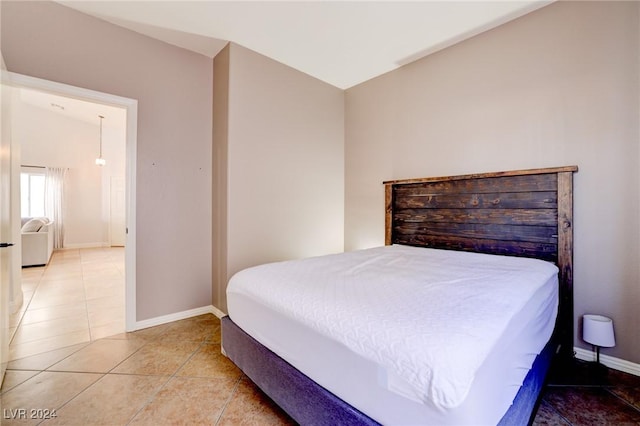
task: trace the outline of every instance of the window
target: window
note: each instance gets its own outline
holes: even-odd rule
[[[38,172],[21,172],[21,217],[41,217],[45,216],[45,174]]]

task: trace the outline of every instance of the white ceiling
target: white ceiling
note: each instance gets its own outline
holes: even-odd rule
[[[19,88],[16,93],[20,102],[72,119],[82,121],[97,126],[100,124],[100,115],[104,116],[103,123],[104,128],[124,129],[126,125],[126,113],[125,109],[54,94],[38,90],[34,90],[26,88]]]
[[[60,0],[59,3],[116,24],[184,48],[212,57],[230,41],[255,51],[340,88],[345,89],[387,72],[549,4],[554,0],[442,1],[225,1],[132,1],[122,0],[100,1],[74,1]]]

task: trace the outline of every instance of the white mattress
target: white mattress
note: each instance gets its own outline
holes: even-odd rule
[[[389,246],[334,255],[263,265],[239,272],[231,280],[227,289],[228,308],[231,319],[244,330],[309,377],[356,408],[383,424],[495,424],[506,412],[534,359],[551,336],[557,309],[557,268],[551,263],[530,259],[400,246]]]

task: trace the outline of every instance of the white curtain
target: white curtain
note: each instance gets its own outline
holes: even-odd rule
[[[64,238],[64,221],[63,216],[64,194],[64,179],[67,169],[58,167],[47,167],[45,179],[45,215],[53,221],[52,228],[53,228],[54,248],[63,248]]]

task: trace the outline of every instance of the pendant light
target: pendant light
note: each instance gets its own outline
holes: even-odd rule
[[[100,123],[100,141],[99,156],[95,161],[96,165],[100,166],[104,166],[106,164],[106,160],[102,157],[102,122],[105,116],[99,115]]]

